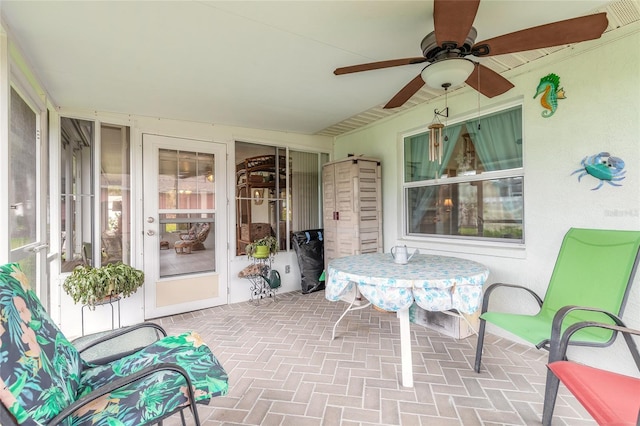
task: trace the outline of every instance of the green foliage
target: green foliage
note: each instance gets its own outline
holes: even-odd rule
[[[497,227],[493,229],[486,227],[483,230],[483,237],[493,238],[508,239],[522,239],[522,228],[513,226],[503,226],[501,227]],[[459,229],[459,235],[472,236],[478,236],[478,229],[475,227],[462,227],[462,225]]]
[[[248,257],[252,257],[253,253],[254,253],[257,246],[268,246],[270,255],[274,255],[279,249],[279,244],[278,239],[274,236],[269,235],[262,238],[256,240],[252,243],[248,244],[245,249]]]
[[[460,226],[458,232],[459,230],[459,235],[472,236],[476,236],[478,235],[478,231],[477,227],[470,227]]]
[[[484,237],[490,237],[506,239],[522,239],[522,229],[518,227],[509,226],[505,226],[497,229],[484,229]]]
[[[63,284],[64,291],[71,296],[75,303],[92,306],[104,299],[110,296],[120,295],[123,297],[127,297],[136,292],[139,287],[143,285],[144,281],[144,272],[125,264],[119,262],[105,265],[99,268],[94,268],[87,265],[83,265],[76,267]]]

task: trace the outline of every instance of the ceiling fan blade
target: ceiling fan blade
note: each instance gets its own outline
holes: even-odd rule
[[[392,67],[406,65],[422,63],[428,60],[424,57],[413,57],[411,58],[407,58],[392,60],[383,61],[363,64],[339,68],[337,68],[334,72],[335,75],[340,75],[345,74],[379,69]]]
[[[475,19],[480,0],[434,0],[434,24],[436,41],[439,46],[448,43],[454,43],[458,46],[462,46],[469,33]]]
[[[515,86],[508,80],[493,70],[478,63],[475,67],[474,70],[465,82],[467,84],[487,97],[491,98],[506,92]]]
[[[474,44],[472,51],[475,56],[489,56],[512,53],[566,44],[576,43],[599,38],[607,28],[608,24],[605,12],[598,14],[575,18],[529,28],[493,38]]]
[[[398,92],[384,107],[384,109],[389,109],[399,107],[401,106],[408,100],[419,90],[423,87],[425,83],[420,74],[419,74],[413,79]]]

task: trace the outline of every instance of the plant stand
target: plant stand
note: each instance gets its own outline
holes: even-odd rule
[[[121,296],[109,296],[103,300],[94,304],[96,306],[103,306],[108,304],[111,308],[111,320],[112,324],[111,329],[115,329],[115,318],[114,303],[117,303],[117,307],[118,315],[117,313],[118,323],[118,328],[122,327],[121,326],[121,318],[120,311],[121,313],[120,304]],[[85,334],[84,329],[84,308],[91,306],[86,304],[81,307],[82,329],[82,336],[86,335]]]
[[[259,305],[262,299],[271,298],[275,303],[277,288],[272,288],[266,277],[269,276],[271,269],[271,258],[252,258],[254,262],[239,273],[239,277],[247,279],[250,283],[250,304]]]

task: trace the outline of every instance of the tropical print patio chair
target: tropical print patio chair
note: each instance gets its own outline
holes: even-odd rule
[[[222,366],[196,333],[191,332],[162,338],[127,353],[89,361],[83,359],[75,346],[67,340],[48,315],[28,283],[18,264],[0,265],[0,412],[3,422],[31,425],[143,425],[155,423],[188,407],[192,412],[195,423],[199,424],[196,403],[207,403],[210,398],[226,394],[228,389],[228,376]],[[95,341],[105,346],[108,337],[103,336]],[[116,334],[121,336],[124,332],[120,329]]]
[[[564,331],[573,324],[584,321],[592,321],[612,324],[611,318],[599,311],[604,311],[621,316],[638,266],[640,243],[640,231],[633,231],[571,228],[564,237],[544,299],[528,288],[518,285],[499,283],[490,285],[485,291],[481,311],[474,371],[480,371],[486,321],[491,323],[531,343],[539,349],[549,349],[549,342],[553,339],[558,340]],[[509,287],[525,291],[531,295],[541,309],[534,315],[488,311],[490,297],[496,289]],[[612,343],[614,336],[611,330],[591,328],[578,331],[571,340],[571,344],[589,346],[607,346]]]

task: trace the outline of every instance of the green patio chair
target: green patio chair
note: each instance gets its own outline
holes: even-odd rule
[[[640,231],[603,230],[571,228],[564,237],[544,300],[531,290],[518,285],[499,283],[491,284],[485,291],[481,311],[474,370],[479,373],[481,362],[486,322],[491,323],[531,343],[539,349],[548,349],[552,338],[559,339],[566,328],[578,322],[588,321],[612,324],[612,318],[596,310],[607,311],[621,317],[638,264],[640,243]],[[504,286],[523,290],[529,293],[541,308],[536,315],[529,315],[488,311],[490,297],[494,291]],[[614,339],[613,333],[607,329],[588,328],[577,331],[570,344],[590,346],[608,346]]]

